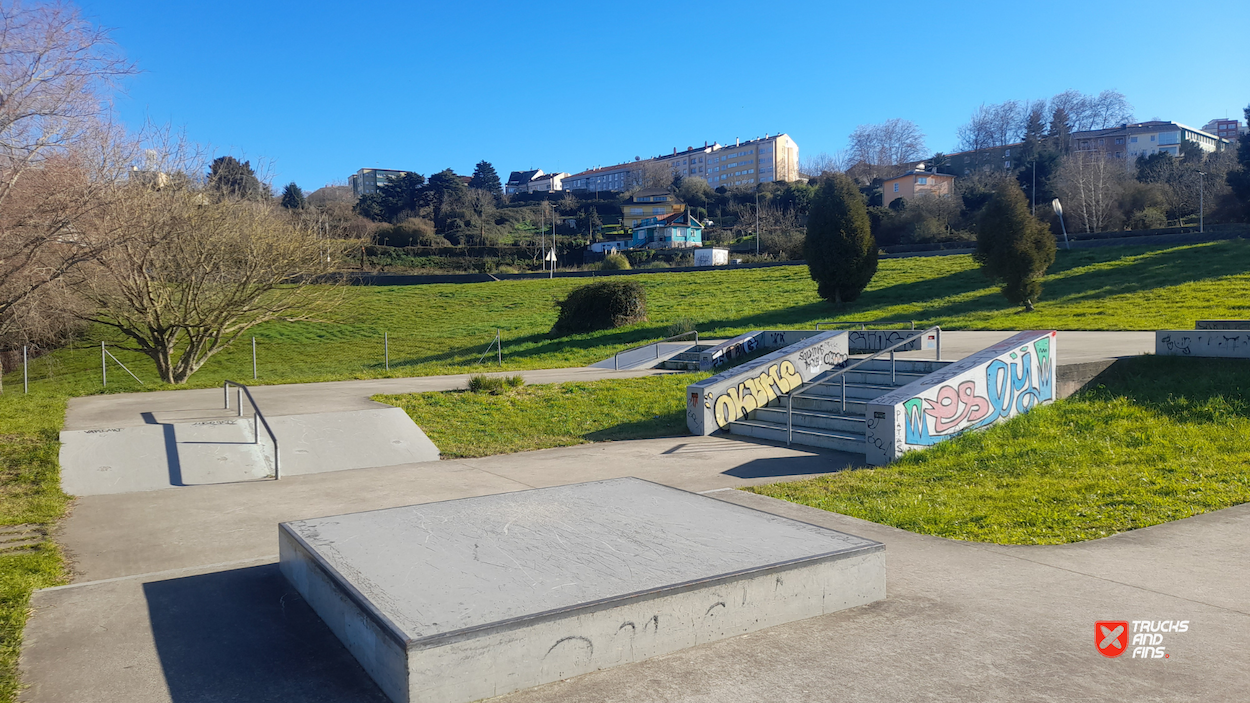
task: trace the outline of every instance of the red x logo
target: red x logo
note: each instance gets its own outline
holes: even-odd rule
[[[1125,621],[1096,621],[1095,626],[1095,644],[1100,654],[1112,658],[1120,656],[1127,648],[1129,636],[1129,623]]]

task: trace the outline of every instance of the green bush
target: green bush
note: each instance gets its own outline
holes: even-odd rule
[[[646,321],[646,291],[637,281],[614,280],[593,283],[573,289],[564,300],[555,302],[559,312],[557,321],[550,332],[558,336],[614,328]]]
[[[599,265],[599,270],[629,270],[631,267],[629,260],[624,256],[618,253],[610,253]]]
[[[490,376],[483,374],[471,375],[468,384],[468,390],[477,393],[488,393],[492,395],[501,395],[506,389],[523,386],[525,382],[523,376],[519,375],[507,376]]]
[[[670,337],[695,331],[696,329],[696,323],[693,319],[686,317],[678,319],[668,326],[667,335]]]

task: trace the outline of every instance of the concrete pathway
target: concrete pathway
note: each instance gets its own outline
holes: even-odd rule
[[[619,476],[633,475],[882,541],[887,547],[888,599],[870,606],[792,624],[511,695],[505,701],[571,701],[1088,700],[1232,700],[1244,698],[1250,627],[1250,505],[1087,543],[1053,547],[1000,547],[932,538],[725,488],[824,473],[852,464],[858,457],[709,437],[681,437],[588,445],[520,454],[293,477],[288,480],[90,497],[79,501],[59,536],[77,572],[74,585],[35,593],[21,663],[28,701],[380,701],[384,700],[369,678],[276,570],[276,524],[280,521]],[[1189,632],[1165,637],[1167,660],[1104,659],[1093,647],[1094,620],[1189,620]]]

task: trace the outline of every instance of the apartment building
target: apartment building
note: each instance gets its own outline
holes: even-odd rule
[[[411,172],[398,170],[362,168],[348,178],[353,194],[357,198],[366,194],[374,193],[390,180]]]
[[[607,167],[597,168],[566,176],[562,181],[563,190],[583,190],[593,192],[621,192],[632,186],[636,179],[636,175],[630,175],[642,172],[641,161],[630,162]]]
[[[1072,133],[1070,142],[1072,151],[1098,151],[1118,159],[1124,159],[1130,166],[1137,158],[1163,152],[1179,157],[1181,144],[1187,141],[1194,143],[1204,151],[1211,153],[1227,149],[1231,142],[1225,138],[1175,122],[1167,121],[1148,121],[1139,123],[1128,123],[1112,128]]]
[[[1217,119],[1209,121],[1201,130],[1232,142],[1238,140],[1242,135],[1246,134],[1247,127],[1238,120],[1234,119]]]
[[[570,174],[564,173],[545,173],[540,169],[524,171],[514,171],[510,173],[508,180],[505,184],[505,194],[550,192],[562,190],[563,180]]]
[[[988,169],[1012,170],[1021,166],[1021,158],[1024,146],[1023,142],[948,154],[944,165],[934,166],[947,173],[967,175],[977,170]],[[924,164],[919,162],[912,167],[922,169]]]

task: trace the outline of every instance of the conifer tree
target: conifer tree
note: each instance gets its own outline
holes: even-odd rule
[[[476,165],[469,184],[469,188],[484,190],[497,195],[502,189],[501,181],[496,171],[491,163],[483,160]]]
[[[856,301],[877,271],[877,249],[875,240],[871,233],[867,210],[862,194],[849,177],[839,173],[826,180],[816,191],[810,207],[804,250],[811,278],[817,282],[820,298],[836,303]]]
[[[1000,290],[1010,303],[1024,306],[1025,310],[1030,312],[1034,310],[1033,302],[1039,298],[1042,290],[1040,279],[1054,261],[1056,254],[1055,239],[1046,225],[1031,215],[1023,191],[1013,179],[1004,179],[998,186],[981,215],[977,238],[977,248],[974,257],[985,275],[1000,285]]]
[[[1237,159],[1239,168],[1229,170],[1226,175],[1226,181],[1230,187],[1233,195],[1242,205],[1248,215],[1250,215],[1250,136],[1243,136],[1239,141],[1237,149]],[[1250,105],[1245,110],[1246,121],[1250,124]]]
[[[304,193],[295,182],[290,182],[284,189],[280,203],[283,208],[294,210],[302,209],[305,207],[306,201]]]

